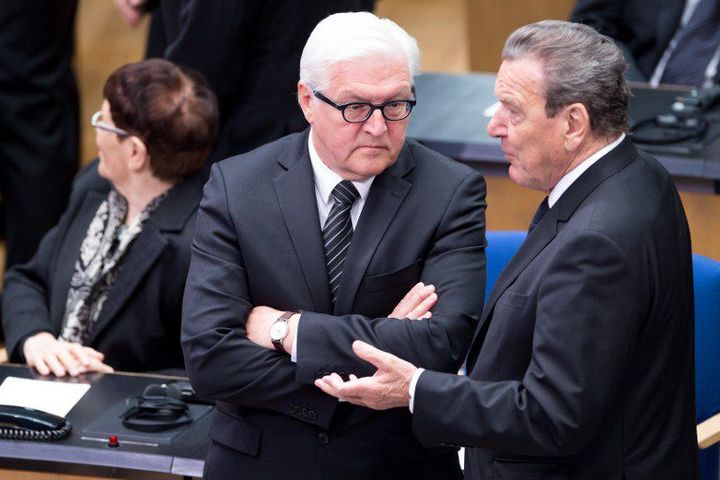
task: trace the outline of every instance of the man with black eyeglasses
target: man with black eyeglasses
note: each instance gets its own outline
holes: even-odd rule
[[[298,101],[311,128],[215,165],[200,208],[185,298],[182,338],[188,372],[199,395],[218,401],[205,468],[205,478],[362,479],[461,479],[455,448],[423,448],[412,434],[408,409],[377,412],[334,399],[313,385],[314,380],[334,370],[347,377],[372,375],[373,368],[355,356],[350,344],[360,338],[412,362],[455,373],[461,365],[483,305],[485,272],[485,183],[481,175],[406,138],[409,117],[416,102],[412,79],[420,67],[416,41],[391,21],[366,13],[347,13],[330,16],[315,27],[301,58]]]

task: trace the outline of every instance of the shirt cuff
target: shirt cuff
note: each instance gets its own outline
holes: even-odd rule
[[[415,391],[418,380],[420,376],[424,371],[426,369],[418,368],[414,373],[411,379],[409,386],[409,394],[410,398],[409,403],[409,409],[411,413],[413,413],[414,407],[414,403]]]
[[[298,322],[294,338],[293,339],[293,343],[292,345],[290,358],[293,363],[297,363],[297,344],[299,333],[299,328],[300,320],[302,316],[302,313],[298,318]]]

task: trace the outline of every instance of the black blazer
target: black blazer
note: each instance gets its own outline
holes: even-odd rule
[[[182,338],[188,372],[198,393],[218,401],[205,470],[206,478],[341,479],[418,479],[459,478],[456,450],[446,448],[424,449],[412,435],[408,408],[378,412],[341,403],[316,388],[312,381],[330,371],[371,375],[373,368],[353,355],[350,342],[359,338],[415,363],[446,371],[458,371],[482,309],[485,273],[484,234],[485,181],[478,173],[408,140],[395,164],[375,178],[353,235],[335,308],[331,309],[325,260],[306,133],[291,135],[248,154],[215,164],[201,204],[185,296]],[[254,304],[303,310],[298,333],[298,364],[292,363],[290,357],[255,345],[245,337],[244,320]],[[408,290],[419,280],[436,285],[440,299],[431,320],[414,321],[385,318]]]
[[[622,50],[629,64],[628,79],[648,82],[657,64],[679,26],[685,4],[685,0],[579,0],[571,16],[572,21],[586,24],[615,40]]]
[[[693,289],[689,230],[680,200],[668,172],[649,156],[639,153],[629,139],[625,141],[587,170],[558,200],[506,266],[491,293],[468,357],[468,378],[427,371],[420,376],[415,395],[413,429],[425,444],[451,443],[467,446],[466,479],[692,479],[698,476],[694,402]]]
[[[179,342],[181,307],[184,284],[190,258],[190,246],[194,230],[195,216],[205,178],[198,174],[175,186],[148,219],[126,253],[120,266],[120,272],[96,323],[88,345],[105,354],[105,362],[117,370],[130,371],[146,371],[184,367]],[[31,261],[8,271],[5,277],[3,297],[3,324],[6,335],[6,346],[12,361],[24,361],[21,347],[28,336],[44,330],[58,336],[61,330],[70,278],[89,225],[102,201],[106,198],[110,188],[109,182],[98,175],[96,161],[79,173],[74,183],[70,203],[58,224],[45,236]]]
[[[215,161],[245,152],[293,132],[298,132],[306,128],[307,124],[297,102],[297,87],[300,57],[305,43],[317,23],[332,13],[362,10],[365,2],[358,0],[318,0],[308,1],[286,0],[161,0],[153,14],[147,52],[148,57],[160,57],[194,68],[205,75],[218,98],[221,116],[221,125],[217,145],[208,161]]]

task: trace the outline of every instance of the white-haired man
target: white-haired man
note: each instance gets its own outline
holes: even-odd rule
[[[372,366],[353,355],[352,340],[362,339],[410,361],[451,373],[461,365],[482,308],[484,287],[484,235],[485,183],[478,173],[405,139],[409,115],[415,103],[413,77],[418,70],[419,54],[415,40],[394,23],[365,12],[332,15],[317,25],[306,45],[301,61],[298,100],[311,129],[215,165],[200,208],[184,307],[183,346],[190,378],[199,394],[218,401],[205,468],[205,478],[340,479],[452,479],[461,477],[455,448],[423,448],[412,434],[408,409],[380,412],[342,402],[314,387],[314,380],[334,371],[356,376],[372,374]]]

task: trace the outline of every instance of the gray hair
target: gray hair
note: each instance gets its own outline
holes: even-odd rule
[[[629,131],[628,118],[629,89],[625,77],[627,64],[621,51],[610,38],[585,25],[555,20],[547,20],[521,27],[511,34],[506,42],[502,55],[503,60],[517,60],[530,57],[543,63],[545,82],[546,114],[552,118],[562,107],[575,103],[582,103],[589,112],[591,129],[596,136],[608,137]]]
[[[386,18],[381,19],[368,12],[349,12],[333,14],[319,22],[311,34],[304,48],[300,62],[300,79],[316,89],[323,89],[327,87],[330,67],[344,61],[377,58],[406,62],[411,81],[420,69],[420,55],[416,40],[394,22]]]

